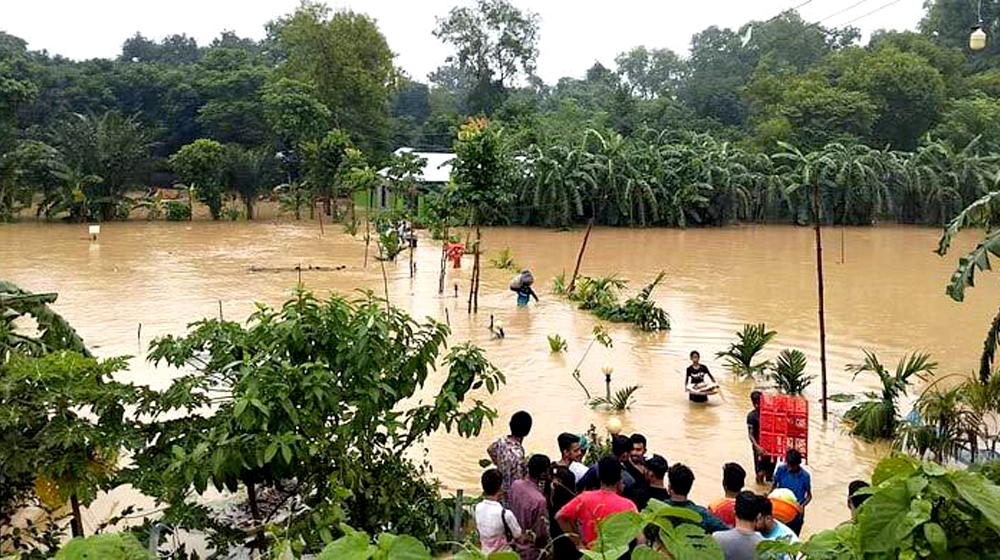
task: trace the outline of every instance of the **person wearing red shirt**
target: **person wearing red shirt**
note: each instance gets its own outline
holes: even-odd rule
[[[723,471],[723,487],[725,496],[709,505],[709,510],[730,527],[735,527],[736,522],[735,511],[735,498],[743,488],[745,483],[746,471],[738,464],[733,462],[724,464]]]
[[[587,547],[597,539],[597,527],[600,521],[613,514],[623,512],[636,512],[637,508],[633,502],[620,495],[622,488],[621,465],[617,458],[608,456],[601,459],[598,465],[598,475],[602,487],[597,490],[585,491],[574,498],[557,512],[556,519],[564,534],[568,536],[578,548]]]

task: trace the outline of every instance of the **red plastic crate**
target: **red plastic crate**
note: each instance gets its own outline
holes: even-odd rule
[[[782,458],[786,455],[788,449],[793,448],[799,450],[807,459],[808,451],[808,401],[802,397],[795,397],[778,394],[762,394],[760,413],[760,442],[766,453],[771,456]]]

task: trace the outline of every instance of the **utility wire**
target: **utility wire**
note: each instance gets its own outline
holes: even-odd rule
[[[871,0],[860,0],[847,7],[842,9],[815,22],[815,25],[817,25],[832,18],[847,12]]]
[[[898,3],[903,0],[894,0],[890,2],[883,5],[878,8],[860,16],[841,25],[840,27],[845,27],[852,24],[861,19],[865,18],[874,14],[880,11]]]

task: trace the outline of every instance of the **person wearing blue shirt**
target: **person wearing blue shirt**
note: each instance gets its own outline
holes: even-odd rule
[[[811,483],[811,475],[801,467],[802,459],[801,453],[795,449],[789,449],[786,456],[786,462],[778,467],[775,472],[773,489],[784,488],[789,489],[794,494],[803,513],[789,526],[798,534],[801,528],[804,517],[805,506],[812,500]]]

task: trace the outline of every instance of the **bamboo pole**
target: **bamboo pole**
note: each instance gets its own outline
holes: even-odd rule
[[[582,260],[594,222],[593,217],[588,221],[588,226],[580,249],[571,281],[568,288],[568,292],[571,293],[575,290],[575,281],[577,279]]]
[[[326,210],[325,208],[319,212],[319,224],[321,232],[321,236],[325,235],[323,219],[323,216]]]
[[[449,239],[448,229],[446,226],[445,231],[444,239],[442,242],[442,248],[439,278],[439,295],[443,295],[445,287],[447,259],[447,247]]]
[[[822,389],[822,413],[824,422],[828,419],[826,341],[824,297],[824,282],[822,252],[820,188],[818,177],[814,185],[813,200],[814,225],[815,235],[818,300],[818,310],[820,334],[821,385]]]

